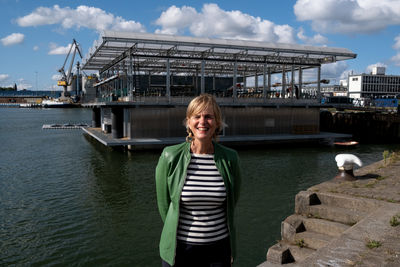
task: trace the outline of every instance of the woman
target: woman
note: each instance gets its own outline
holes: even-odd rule
[[[160,214],[164,223],[160,243],[160,254],[163,266],[230,266],[235,254],[235,229],[233,221],[234,215],[234,208],[239,196],[240,178],[239,158],[235,150],[224,147],[216,142],[217,136],[222,129],[222,121],[221,112],[213,96],[206,94],[202,94],[191,101],[187,109],[185,122],[188,134],[186,142],[177,145],[166,147],[161,154],[156,170],[156,181],[157,201]]]

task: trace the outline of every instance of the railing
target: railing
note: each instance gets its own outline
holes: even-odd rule
[[[217,102],[221,105],[274,105],[293,106],[320,105],[318,99],[307,99],[285,98],[243,98],[221,97],[216,97]],[[169,97],[163,96],[135,96],[133,97],[123,97],[118,99],[111,99],[110,97],[102,98],[96,98],[96,103],[125,103],[159,105],[168,105],[172,104],[181,105],[187,105],[193,98],[193,96],[173,96]]]

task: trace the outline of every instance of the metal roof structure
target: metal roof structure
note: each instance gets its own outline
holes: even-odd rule
[[[96,70],[101,74],[109,70],[134,70],[143,72],[185,74],[202,72],[206,75],[231,75],[235,72],[251,74],[265,72],[265,67],[269,68],[270,73],[276,73],[284,71],[289,71],[300,68],[313,68],[318,67],[322,64],[332,63],[338,61],[356,58],[357,55],[348,49],[299,45],[295,44],[272,43],[253,41],[217,39],[142,33],[106,31],[101,34],[99,39],[89,51],[84,60],[82,66],[82,70]]]

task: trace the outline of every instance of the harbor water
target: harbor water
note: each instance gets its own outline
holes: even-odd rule
[[[156,204],[154,173],[160,151],[141,151],[129,152],[107,148],[83,134],[81,130],[42,130],[42,124],[91,123],[91,109],[34,109],[0,108],[0,265],[37,266],[49,265],[100,266],[159,266],[158,245],[162,224]],[[339,153],[354,153],[366,164],[382,159],[383,151],[399,149],[396,145],[362,145],[349,150],[332,147],[312,146],[295,146],[251,148],[238,149],[242,164],[243,180],[240,200],[237,207],[238,257],[235,266],[255,266],[263,262],[268,248],[280,238],[280,225],[282,220],[294,212],[294,198],[297,192],[336,176],[337,170],[334,156]]]

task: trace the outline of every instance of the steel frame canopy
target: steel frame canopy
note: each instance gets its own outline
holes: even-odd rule
[[[299,45],[295,44],[272,43],[253,41],[216,39],[143,33],[104,31],[86,56],[83,62],[82,70],[96,70],[101,74],[110,70],[138,70],[142,72],[159,73],[189,74],[202,72],[206,75],[231,75],[235,72],[245,73],[249,75],[265,72],[265,67],[269,68],[269,73],[275,73],[293,70],[294,65],[295,69],[314,68],[327,63],[356,58],[357,55],[348,49]]]

